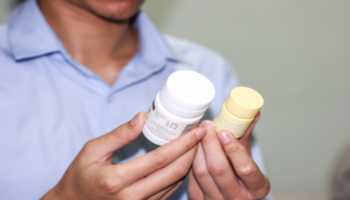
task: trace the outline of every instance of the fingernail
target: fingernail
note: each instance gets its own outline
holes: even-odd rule
[[[219,135],[219,140],[220,140],[222,144],[228,144],[232,142],[233,138],[232,134],[228,132],[220,132]]]
[[[197,129],[195,133],[198,139],[202,139],[206,134],[206,130],[205,129],[200,127],[200,128]]]
[[[138,114],[136,114],[130,122],[130,125],[134,127],[138,126],[140,120],[140,116],[141,116],[139,112]]]

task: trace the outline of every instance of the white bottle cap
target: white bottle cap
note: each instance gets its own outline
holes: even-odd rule
[[[209,106],[215,96],[215,89],[211,81],[201,74],[194,71],[186,70],[180,70],[173,73],[169,76],[165,85],[161,90],[159,94],[160,102],[165,109],[174,114],[180,117],[189,118],[193,118],[197,117],[202,116]]]

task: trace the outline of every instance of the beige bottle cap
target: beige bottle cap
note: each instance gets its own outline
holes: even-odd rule
[[[262,96],[256,91],[250,88],[246,87],[235,87],[231,92],[230,96],[226,102],[225,102],[227,110],[232,114],[239,118],[247,119],[251,119],[255,117],[262,107],[264,103],[264,100]]]

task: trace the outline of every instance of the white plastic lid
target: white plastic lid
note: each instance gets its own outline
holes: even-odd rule
[[[160,102],[165,109],[174,114],[180,116],[178,117],[192,118],[201,116],[208,108],[210,104],[213,100],[215,96],[215,89],[211,81],[201,74],[194,71],[186,70],[180,70],[173,73],[169,76],[165,85],[161,90],[159,94]]]

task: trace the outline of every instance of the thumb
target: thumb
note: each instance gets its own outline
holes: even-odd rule
[[[146,118],[146,113],[139,113],[133,117],[130,121],[123,124],[109,133],[92,140],[86,145],[89,152],[97,159],[99,159],[120,149],[134,140],[139,136],[143,128]]]

